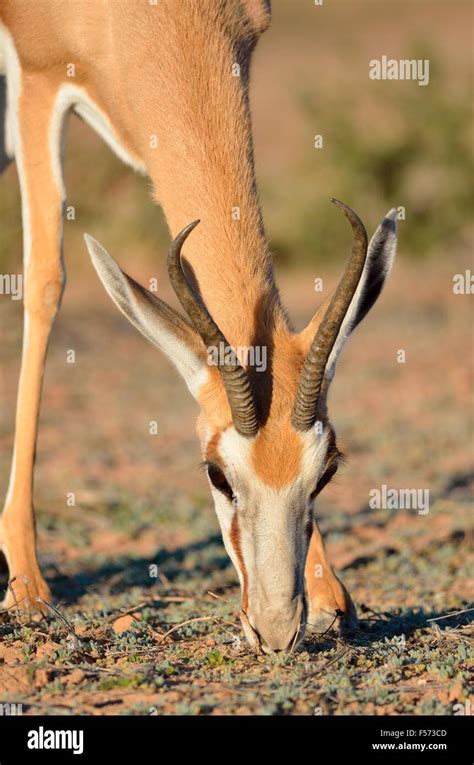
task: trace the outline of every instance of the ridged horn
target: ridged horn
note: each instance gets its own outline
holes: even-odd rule
[[[176,237],[170,246],[167,263],[169,277],[175,292],[182,306],[207,348],[214,347],[230,347],[225,337],[203,304],[198,300],[186,278],[181,265],[181,250],[186,239],[200,221],[196,220],[185,227]],[[245,370],[237,360],[228,359],[226,354],[224,364],[217,366],[225,388],[235,427],[242,436],[251,437],[256,435],[259,428],[257,414],[249,379]]]
[[[317,418],[317,409],[327,363],[336,340],[343,321],[361,278],[367,255],[368,242],[365,227],[355,212],[345,204],[331,197],[331,202],[340,208],[352,226],[353,232],[352,252],[344,274],[331,300],[314,338],[301,371],[292,417],[293,427],[299,431],[307,431],[313,426]]]

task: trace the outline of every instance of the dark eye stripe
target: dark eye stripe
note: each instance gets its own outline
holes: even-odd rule
[[[231,525],[230,538],[230,542],[235,552],[242,576],[242,608],[245,613],[248,609],[248,576],[243,557],[239,524],[237,514],[234,514]]]

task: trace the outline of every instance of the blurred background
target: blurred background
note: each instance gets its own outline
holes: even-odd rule
[[[407,218],[400,221],[398,256],[391,279],[377,306],[353,337],[339,365],[330,400],[330,412],[349,463],[321,498],[317,511],[333,561],[356,600],[379,610],[402,607],[432,614],[465,607],[469,588],[467,534],[472,493],[472,295],[453,295],[453,276],[472,267],[472,3],[438,0],[403,1],[353,0],[315,6],[311,0],[274,0],[272,24],[259,43],[254,58],[251,92],[257,171],[263,211],[280,287],[297,329],[303,325],[335,285],[351,248],[349,227],[328,201],[332,195],[355,207],[371,233],[389,208],[403,205]],[[122,165],[92,131],[72,116],[69,128],[65,177],[69,205],[75,207],[75,219],[65,221],[65,257],[68,279],[62,310],[54,328],[46,376],[36,472],[36,491],[42,559],[56,592],[74,611],[126,606],[154,586],[147,574],[148,563],[159,559],[167,579],[183,589],[228,587],[234,607],[238,602],[235,576],[222,548],[204,477],[197,468],[200,457],[192,426],[197,408],[171,367],[117,312],[94,274],[82,240],[85,230],[101,241],[126,270],[143,283],[157,276],[160,296],[176,305],[164,268],[169,235],[160,209],[152,203],[148,182]],[[21,339],[21,303],[0,299],[0,494],[6,491],[13,435],[13,417]],[[21,272],[20,197],[14,166],[0,178],[0,269],[4,274]],[[382,485],[430,489],[431,509],[426,517],[409,510],[368,510],[369,491]],[[430,83],[424,87],[409,81],[371,81],[368,76],[369,60],[382,57],[430,59]],[[314,278],[323,277],[324,293],[314,291]],[[76,350],[76,364],[67,364],[67,349]],[[66,506],[67,493],[76,493],[76,507]],[[158,436],[148,434],[151,420],[158,422]],[[316,134],[323,135],[323,149],[313,148]],[[406,363],[397,363],[398,350],[405,350]],[[172,621],[179,616],[170,610],[163,612]]]
[[[402,258],[458,257],[468,246],[471,207],[472,157],[471,61],[472,55],[471,3],[458,0],[401,0],[395,7],[373,0],[341,0],[318,8],[311,0],[275,1],[271,26],[258,45],[253,64],[252,103],[258,176],[267,229],[278,264],[297,268],[345,256],[347,233],[327,204],[329,196],[337,195],[360,211],[367,225],[374,228],[383,212],[396,203],[408,208],[400,252]],[[70,127],[66,167],[68,202],[76,208],[76,221],[66,225],[66,257],[71,277],[84,270],[83,230],[92,230],[112,247],[117,245],[136,262],[155,264],[168,244],[168,233],[160,211],[150,202],[147,182],[127,170],[91,131],[73,117]],[[0,236],[0,261],[3,271],[18,265],[21,247],[18,189],[11,170],[1,188],[3,221]],[[369,80],[368,62],[383,55],[393,58],[430,59],[430,85],[422,87],[415,82]],[[314,135],[323,135],[324,149],[313,149]]]

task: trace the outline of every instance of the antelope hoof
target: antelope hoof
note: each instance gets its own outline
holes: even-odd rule
[[[51,601],[51,594],[49,588],[45,582],[41,577],[34,577],[32,573],[31,578],[26,575],[21,575],[13,577],[9,580],[6,594],[0,605],[0,616],[14,614],[20,617],[26,617],[37,620],[48,613],[48,608],[46,604]]]
[[[339,586],[337,592],[331,592],[331,597],[317,598],[313,597],[308,604],[308,611],[307,634],[320,634],[330,630],[331,628],[343,633],[357,628],[358,624],[357,612],[353,602],[348,592],[342,583],[338,582]]]

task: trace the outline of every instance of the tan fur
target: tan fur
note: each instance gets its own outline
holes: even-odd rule
[[[317,525],[313,523],[313,531],[307,557],[305,571],[305,579],[308,592],[309,616],[308,621],[310,626],[321,632],[336,623],[335,616],[337,611],[346,615],[346,626],[353,626],[356,622],[355,610],[350,597],[345,587],[335,574],[329,562],[323,540]]]
[[[52,177],[47,138],[48,123],[55,93],[54,88],[43,78],[31,78],[26,76],[20,101],[21,139],[24,172],[27,183],[26,193],[28,198],[32,235],[32,251],[25,277],[24,307],[29,329],[25,338],[19,384],[15,436],[15,465],[9,497],[1,521],[0,540],[5,551],[10,572],[14,579],[8,602],[34,601],[37,596],[47,599],[50,593],[41,575],[37,561],[32,492],[33,484],[33,469],[44,366],[50,330],[60,302],[64,281],[60,257],[59,241],[61,205],[60,193]],[[47,207],[40,202],[45,197],[51,204]]]
[[[290,421],[300,370],[304,357],[300,349],[300,341],[297,335],[292,334],[277,312],[277,320],[268,326],[261,326],[256,344],[265,346],[268,350],[268,366],[271,371],[271,376],[251,369],[249,371],[252,380],[258,411],[263,414],[263,425],[256,438],[252,448],[252,456],[253,466],[258,477],[271,487],[278,488],[288,484],[295,479],[301,468],[302,444],[301,436],[292,429]],[[199,398],[199,402],[204,419],[213,432],[221,432],[232,424],[232,418],[222,382],[217,371],[213,369],[210,381],[202,387]]]
[[[217,2],[213,0],[161,0],[156,6],[122,0],[66,3],[59,0],[33,4],[27,0],[2,3],[0,18],[13,35],[22,65],[34,76],[45,76],[51,82],[82,86],[93,101],[109,116],[120,140],[131,155],[142,161],[151,177],[157,201],[163,206],[173,235],[199,213],[202,222],[186,245],[185,253],[209,309],[231,344],[250,345],[258,324],[241,319],[252,315],[257,321],[262,294],[276,294],[255,187],[247,87],[248,50],[256,41],[256,34],[240,2]],[[75,63],[76,77],[67,78],[66,63]],[[241,77],[232,76],[232,64],[241,63]],[[240,207],[240,221],[232,221],[232,209]],[[157,136],[158,149],[150,148],[150,136]],[[259,3],[247,3],[256,13]],[[226,308],[233,304],[232,315]]]
[[[253,448],[253,466],[256,473],[261,480],[272,488],[280,488],[291,484],[299,475],[301,468],[302,445],[300,436],[292,430],[290,423],[286,421],[278,425],[272,421],[271,425],[263,428],[259,433]]]
[[[7,553],[11,576],[18,577],[17,593],[20,600],[49,595],[36,560],[32,491],[33,465],[44,364],[50,328],[61,298],[63,282],[59,243],[61,199],[53,179],[48,146],[48,128],[56,95],[61,85],[76,85],[109,119],[120,143],[134,160],[144,166],[152,180],[155,198],[163,207],[173,236],[198,215],[202,221],[186,244],[185,255],[189,273],[215,320],[232,346],[267,345],[271,376],[249,370],[263,425],[251,449],[255,473],[272,488],[292,482],[301,466],[302,438],[291,430],[290,419],[299,373],[307,348],[306,336],[292,335],[275,284],[256,191],[248,94],[250,55],[260,33],[269,25],[269,12],[267,0],[160,0],[156,5],[119,0],[76,0],[66,3],[62,0],[2,0],[0,19],[14,39],[24,79],[20,113],[25,175],[31,218],[32,252],[26,279],[25,311],[30,321],[29,341],[23,355],[16,423],[16,468],[11,499],[4,512],[1,541]],[[201,416],[198,429],[212,432],[208,452],[219,460],[219,436],[232,423],[229,406],[217,370],[211,370],[210,382],[200,390]],[[67,77],[67,64],[75,64],[75,78]],[[233,542],[238,555],[238,527],[233,528]],[[241,66],[240,76],[232,75],[235,63]],[[320,555],[319,539],[312,548]],[[151,138],[156,136],[157,148],[152,147]],[[21,582],[27,577],[30,590]],[[239,220],[232,218],[238,207]]]

